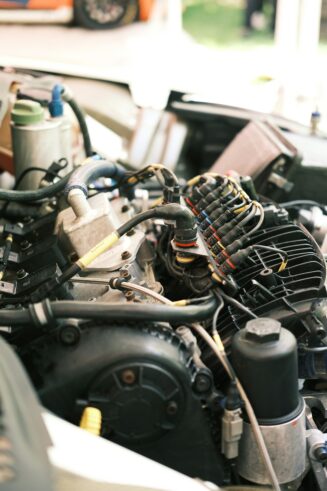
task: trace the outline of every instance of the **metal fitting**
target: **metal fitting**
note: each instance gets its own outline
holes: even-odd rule
[[[72,208],[77,218],[83,217],[90,213],[93,210],[88,202],[87,198],[82,190],[78,188],[74,188],[69,191],[67,198],[67,200],[69,204]]]
[[[323,433],[317,429],[311,429],[307,431],[307,437],[308,453],[310,458],[321,463],[327,463],[327,435]]]

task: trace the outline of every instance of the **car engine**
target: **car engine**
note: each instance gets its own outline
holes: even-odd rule
[[[188,475],[220,485],[271,485],[275,489],[326,489],[327,437],[327,360],[327,307],[325,255],[292,206],[257,194],[252,178],[234,173],[203,172],[187,181],[162,164],[151,164],[136,170],[94,154],[83,125],[86,158],[77,166],[65,154],[61,136],[54,132],[52,121],[39,120],[37,101],[21,97],[12,110],[12,134],[16,184],[14,189],[1,189],[0,316],[1,335],[18,353],[45,408],[72,423]],[[44,169],[42,180],[31,169],[40,165],[40,150]],[[155,182],[157,197],[151,194]]]

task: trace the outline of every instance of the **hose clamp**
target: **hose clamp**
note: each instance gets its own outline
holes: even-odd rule
[[[38,328],[50,327],[54,327],[56,323],[56,319],[55,319],[51,305],[49,299],[46,299],[41,302],[36,303],[28,305],[28,310],[32,321],[34,325]]]

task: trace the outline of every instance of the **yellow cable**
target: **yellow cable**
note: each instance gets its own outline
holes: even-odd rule
[[[216,282],[221,283],[223,282],[221,278],[215,273],[214,272],[211,276]]]
[[[191,179],[187,182],[187,186],[191,187],[198,183],[201,177],[202,176],[198,175]]]
[[[227,189],[227,190],[231,192],[235,192],[236,191],[233,185],[232,184],[228,184]],[[226,194],[228,194],[227,192]]]
[[[150,207],[151,209],[156,207],[157,206],[161,205],[163,202],[163,197],[160,197],[155,200],[154,201],[151,205]]]
[[[279,273],[285,270],[285,269],[287,265],[287,261],[285,260],[283,260],[278,270],[278,274]]]
[[[137,176],[130,176],[126,181],[130,184],[135,184],[139,182],[143,178],[142,176],[146,173],[155,173],[156,170],[166,170],[171,173],[173,174],[165,165],[161,164],[150,164],[140,171]]]
[[[174,306],[183,307],[187,305],[188,305],[188,304],[187,300],[181,300],[173,302],[173,304]]]
[[[80,422],[80,428],[81,428],[98,437],[101,433],[102,419],[102,415],[100,410],[96,408],[88,406],[84,410]]]
[[[195,257],[188,257],[180,256],[178,253],[176,256],[177,263],[178,262],[182,264],[187,264],[192,263],[195,259]]]
[[[159,170],[163,169],[167,169],[167,167],[162,164],[158,163],[153,163],[149,165],[146,169],[150,171],[154,169],[159,169]]]
[[[97,244],[89,251],[77,261],[77,265],[82,269],[86,268],[89,264],[93,262],[97,257],[108,250],[120,239],[120,235],[116,232],[113,232]]]
[[[224,353],[225,353],[225,349],[220,336],[217,331],[213,334],[213,338],[219,350],[220,351]]]
[[[232,211],[236,214],[238,214],[244,211],[248,208],[249,205],[247,204],[248,205],[244,205],[240,208],[238,208]]]
[[[203,175],[211,177],[219,177],[223,178],[224,176],[218,173],[212,172],[207,172]]]
[[[250,203],[251,203],[251,200],[248,194],[241,188],[240,192],[243,198],[244,199]]]
[[[137,177],[133,176],[131,176],[131,177],[127,179],[127,182],[130,184],[134,184],[138,183],[138,181]]]

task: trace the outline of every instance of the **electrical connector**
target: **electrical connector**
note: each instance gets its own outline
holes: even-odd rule
[[[218,262],[222,262],[224,261],[233,254],[240,250],[244,247],[245,240],[243,239],[237,239],[229,245],[222,251],[217,256],[217,258],[216,258]]]
[[[226,275],[231,273],[237,269],[249,256],[252,251],[252,247],[247,247],[249,248],[243,249],[241,250],[232,255],[228,258],[219,267],[219,272]]]
[[[229,387],[226,400],[225,408],[222,420],[222,452],[228,460],[238,458],[239,442],[243,432],[243,423],[241,405],[241,400],[236,386],[236,382],[232,380]]]

